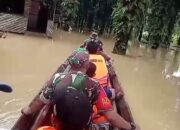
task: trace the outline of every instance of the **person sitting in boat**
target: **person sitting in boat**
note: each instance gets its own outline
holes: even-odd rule
[[[89,65],[89,67],[86,73],[90,78],[92,78],[97,74],[95,73],[97,68],[95,64],[92,62],[90,62]],[[115,90],[113,88],[103,87],[104,91],[105,89],[106,94],[109,99],[115,99]]]
[[[42,108],[45,104],[54,104],[54,96],[56,92],[56,90],[61,88],[62,87],[69,87],[69,86],[73,89],[80,91],[87,96],[91,105],[96,104],[99,113],[105,116],[110,123],[115,127],[119,128],[123,128],[129,130],[137,130],[134,124],[126,121],[126,120],[121,117],[118,113],[114,111],[110,101],[106,95],[106,94],[103,88],[101,87],[100,86],[98,82],[91,78],[90,78],[85,74],[88,68],[89,64],[89,55],[87,51],[85,50],[80,49],[73,52],[73,53],[68,59],[69,64],[71,65],[71,69],[69,73],[59,73],[55,74],[53,78],[48,82],[46,87],[43,90],[38,98],[29,106],[23,109],[22,112],[23,113],[27,115],[32,114],[36,112]],[[73,117],[73,115],[77,115],[75,113],[66,113],[67,118],[74,118],[79,119],[79,117]],[[66,102],[57,102],[60,103],[59,105],[64,104]],[[64,119],[61,119],[62,122],[67,122],[62,120]],[[72,112],[73,112],[74,107],[73,109],[72,107]],[[56,102],[55,106],[58,103]],[[81,113],[82,115],[85,113]],[[71,115],[70,117],[67,115]],[[83,109],[85,108],[80,108]]]
[[[103,52],[102,51],[98,51],[98,49],[99,45],[95,42],[93,41],[89,41],[87,44],[86,48],[78,48],[78,50],[82,50],[86,49],[87,50],[89,54],[98,54],[103,56],[106,61],[108,67],[111,67],[112,66],[112,62],[113,62],[112,58]],[[57,70],[56,72],[59,72],[66,71],[66,72],[70,70],[71,67],[70,66],[68,60],[66,60]]]
[[[100,51],[98,50],[99,46],[99,45],[96,41],[92,40],[88,40],[90,41],[86,42],[87,45],[86,45],[85,49],[90,53],[88,54],[98,54],[103,56],[106,61],[107,66],[108,68],[112,67],[113,59],[105,53],[106,52]],[[69,71],[70,67],[68,61],[67,60],[58,68],[57,72],[58,72],[65,71],[63,70]],[[84,48],[78,48],[79,50],[83,50]]]
[[[91,112],[91,105],[87,96],[82,92],[71,86],[66,86],[62,87],[62,86],[60,87],[56,87],[54,93],[54,104],[55,102],[53,113],[51,116],[51,118],[52,126],[44,126],[39,128],[38,130],[81,130],[87,126],[88,122],[90,122]]]
[[[103,51],[103,43],[99,38],[97,33],[96,32],[92,32],[89,38],[84,41],[83,45],[79,46],[82,48],[86,48],[87,44],[89,41],[93,41],[97,43],[99,48],[98,49],[99,51]]]
[[[113,59],[109,56],[103,51],[99,51],[98,48],[99,48],[99,44],[95,41],[91,40],[92,41],[88,41],[86,47],[86,48],[90,55],[91,54],[98,54],[104,57],[104,59],[105,59],[108,66],[111,67],[113,62]]]

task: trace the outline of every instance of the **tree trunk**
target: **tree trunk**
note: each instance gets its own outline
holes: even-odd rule
[[[170,13],[171,15],[169,19],[170,19],[168,24],[168,28],[166,38],[166,40],[165,41],[167,42],[166,46],[167,44],[167,48],[170,44],[170,41],[172,37],[173,29],[174,31],[174,26],[176,21],[176,17],[178,12],[178,10],[177,10],[173,7],[172,6],[170,11],[172,11]]]
[[[121,41],[122,40],[117,40],[113,49],[113,53],[118,54],[125,55],[126,53],[127,48],[128,44],[128,40],[129,39],[125,38]]]
[[[123,34],[125,35],[122,34],[118,40],[117,40],[113,49],[113,53],[118,54],[120,54],[125,55],[126,53],[126,52],[128,45],[128,41],[132,31],[133,27],[131,26],[128,34]]]
[[[144,27],[143,23],[142,25],[139,32],[138,41],[141,41],[143,31]]]
[[[106,21],[106,19],[102,19],[104,20],[101,22],[100,32],[99,30],[99,35],[102,35],[104,32]]]
[[[180,37],[179,37],[177,45],[180,47]]]

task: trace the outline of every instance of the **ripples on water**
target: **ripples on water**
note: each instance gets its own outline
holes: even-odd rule
[[[20,115],[20,108],[19,110],[7,112],[0,114],[0,121],[1,125],[0,126],[1,128],[5,128],[9,129],[13,126],[11,125],[14,124],[16,120],[17,120]]]
[[[180,70],[180,53],[170,50],[160,49],[156,51],[147,48],[143,45],[139,48],[129,48],[129,56],[121,56],[110,54],[112,50],[114,42],[109,39],[103,39],[105,46],[105,50],[114,58],[115,62],[114,64],[127,95],[126,95],[136,121],[139,123],[143,130],[179,130],[180,126],[179,122],[180,118],[180,76],[179,78]],[[56,69],[60,63],[62,63],[69,54],[84,41],[87,36],[75,33],[69,34],[62,32],[57,32],[54,37],[54,41],[44,38],[9,34],[6,39],[0,39],[0,80],[12,84],[14,91],[12,94],[8,94],[0,93],[1,97],[0,102],[0,127],[5,128],[11,128],[14,123],[19,117],[21,108],[28,104],[37,93],[45,82]]]
[[[180,86],[180,53],[178,51],[174,51],[172,50],[168,52],[166,56],[167,58],[165,67],[164,72],[164,76],[165,74],[166,79],[171,80],[171,82],[172,82],[177,85]]]
[[[13,107],[17,109],[11,110],[10,110],[6,112],[2,112],[1,110],[0,115],[0,128],[6,128],[10,129],[15,122],[18,118],[20,115],[20,111],[23,104],[22,101],[22,99],[14,99],[7,101],[0,107],[3,109],[10,107],[14,106]],[[18,110],[17,108],[19,108]]]

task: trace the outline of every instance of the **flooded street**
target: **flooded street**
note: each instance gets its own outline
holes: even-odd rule
[[[102,39],[105,45],[105,51],[109,53],[113,57],[116,70],[126,93],[126,97],[131,109],[136,122],[141,126],[142,130],[179,130],[180,126],[180,53],[173,51],[168,51],[164,49],[160,49],[157,51],[152,51],[143,47],[135,51],[129,52],[129,56],[123,56],[115,55],[111,53],[114,43],[112,39]],[[7,39],[0,39],[0,81],[8,83],[13,86],[13,93],[9,94],[0,92],[0,128],[10,128],[17,119],[19,117],[21,108],[28,104],[41,88],[44,83],[49,79],[51,75],[73,50],[79,46],[88,36],[75,33],[68,33],[59,31],[54,33],[53,40],[42,37],[8,34]]]

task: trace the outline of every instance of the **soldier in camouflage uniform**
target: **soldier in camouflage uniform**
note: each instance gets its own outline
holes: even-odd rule
[[[93,41],[98,44],[98,51],[103,51],[103,43],[99,38],[97,33],[96,32],[92,32],[92,33],[89,38],[85,40],[83,44],[82,43],[81,48],[86,48],[87,44],[91,41]]]
[[[70,71],[67,73],[56,73],[53,77],[47,84],[45,88],[41,93],[38,99],[30,106],[22,110],[23,113],[28,115],[33,113],[37,111],[42,108],[45,104],[53,104],[56,106],[61,106],[61,104],[65,104],[68,102],[61,102],[57,100],[59,98],[55,98],[57,95],[63,97],[62,93],[58,95],[57,91],[62,89],[60,88],[69,88],[81,92],[88,97],[89,103],[90,101],[91,106],[95,104],[96,104],[99,113],[105,116],[106,116],[107,120],[114,126],[120,128],[124,128],[129,130],[134,129],[131,124],[126,121],[119,115],[114,111],[110,101],[109,100],[103,88],[102,89],[98,82],[90,78],[85,74],[88,68],[89,64],[89,55],[87,51],[83,49],[78,49],[69,57],[67,61],[71,67]],[[71,120],[75,118],[78,120],[82,116],[78,117],[73,117],[73,115],[77,115],[76,113],[78,111],[73,111],[74,108],[77,108],[77,106],[72,107],[71,105],[71,108],[69,112],[71,112],[71,116],[67,116],[70,115],[66,112],[65,112],[68,119],[75,122],[68,122],[70,126],[72,124],[76,124],[76,120]],[[83,108],[81,108],[82,110],[78,115],[82,115],[85,114],[83,112]],[[68,123],[60,117],[57,118],[63,122]],[[62,111],[60,115],[64,115]],[[77,123],[81,124],[81,121]],[[76,128],[73,129],[76,130]],[[56,128],[59,129],[61,128]]]

